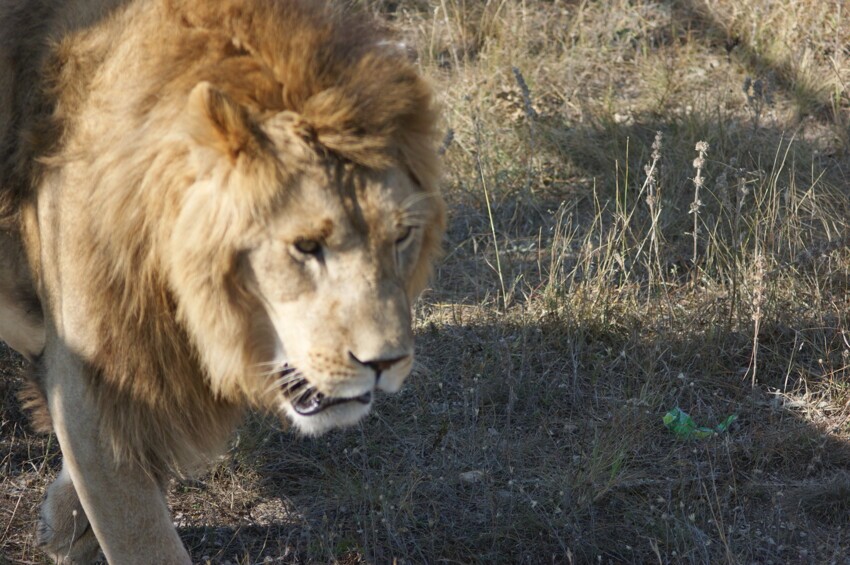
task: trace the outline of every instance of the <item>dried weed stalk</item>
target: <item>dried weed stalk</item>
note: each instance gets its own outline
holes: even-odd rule
[[[693,215],[693,229],[692,233],[693,241],[693,253],[692,257],[693,277],[694,285],[698,279],[698,270],[697,266],[698,252],[699,220],[699,212],[703,204],[700,198],[700,190],[704,185],[704,179],[702,172],[705,165],[705,158],[709,147],[708,143],[704,141],[697,142],[695,149],[699,153],[693,163],[696,173],[693,179],[694,187],[694,198],[689,210],[689,213]]]
[[[654,267],[660,279],[664,276],[660,261],[659,230],[659,221],[661,210],[659,183],[659,173],[662,144],[662,131],[657,131],[652,145],[651,162],[644,167],[646,178],[645,184],[646,190],[646,203],[648,207],[650,216],[649,238],[650,242],[650,255],[648,269],[650,277]]]
[[[495,225],[489,189],[481,157],[482,147],[480,120],[477,110],[474,119],[475,126],[476,146],[475,158],[476,160],[476,167],[484,194],[489,224],[494,245],[496,268],[500,284],[502,300],[502,307],[507,308],[509,303],[501,262],[499,245]]]
[[[753,79],[750,77],[746,77],[742,89],[745,94],[747,101],[747,105],[752,113],[753,117],[753,131],[757,130],[760,125],[761,118],[764,112],[765,108],[773,105],[773,97],[769,81],[762,79]]]
[[[752,350],[750,366],[751,386],[755,388],[756,378],[757,380],[759,339],[762,319],[763,319],[763,308],[766,302],[765,286],[766,276],[765,258],[762,250],[756,252],[754,268],[752,275],[752,283],[753,291],[751,304],[752,308],[753,334]]]
[[[535,153],[535,122],[538,117],[537,113],[533,106],[530,91],[526,81],[519,68],[514,66],[512,69],[514,76],[520,90],[523,102],[523,109],[526,116],[529,132],[529,143],[528,152],[526,160],[526,173],[525,190],[533,192],[533,188],[532,183]]]

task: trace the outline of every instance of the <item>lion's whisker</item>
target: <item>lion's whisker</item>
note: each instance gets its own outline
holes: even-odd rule
[[[430,368],[427,363],[423,361],[418,358],[415,358],[412,365],[411,373],[417,375],[426,375],[432,372]]]
[[[271,392],[275,390],[281,390],[285,395],[290,396],[303,386],[308,384],[302,373],[293,367],[290,367],[285,374],[271,383],[267,389],[267,392]]]
[[[299,372],[291,374],[282,375],[274,381],[275,386],[282,387],[287,386],[290,384],[304,379]]]
[[[265,361],[263,362],[259,362],[252,365],[254,367],[265,367],[269,366],[280,367],[284,367],[288,364],[284,361]]]
[[[291,384],[286,387],[286,392],[291,395],[298,391],[302,387],[306,385],[309,386],[305,380],[301,380]]]

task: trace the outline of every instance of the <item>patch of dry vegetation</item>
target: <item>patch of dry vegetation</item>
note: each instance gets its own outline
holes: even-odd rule
[[[415,45],[424,71],[433,76],[445,108],[447,192],[452,212],[446,255],[432,289],[418,305],[420,372],[399,396],[385,399],[361,428],[310,441],[270,429],[268,421],[254,420],[244,428],[230,457],[202,481],[175,485],[170,496],[177,523],[194,556],[215,562],[464,563],[487,562],[777,563],[842,561],[850,552],[846,525],[850,500],[850,388],[849,199],[850,15],[840,0],[511,1],[497,0],[363,0]],[[12,562],[42,562],[30,536],[39,493],[58,466],[55,444],[27,433],[6,378],[1,425],[0,544]],[[740,416],[728,434],[704,440],[677,440],[660,421],[676,405],[711,426],[731,413]]]

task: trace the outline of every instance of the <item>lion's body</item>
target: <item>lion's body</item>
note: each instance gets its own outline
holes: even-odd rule
[[[435,189],[434,118],[429,91],[406,59],[368,19],[305,0],[206,1],[198,0],[0,0],[0,308],[0,336],[36,363],[38,377],[69,469],[53,488],[59,501],[45,509],[45,520],[60,523],[57,509],[75,506],[75,489],[109,560],[186,561],[156,484],[170,471],[191,471],[221,449],[246,405],[274,409],[282,403],[304,430],[317,432],[354,421],[366,412],[353,406],[369,401],[383,370],[390,389],[397,388],[409,369],[409,304],[423,286],[443,230],[442,206]],[[298,367],[299,386],[322,393],[296,404],[260,366],[284,361]],[[151,499],[150,510],[132,518],[115,501],[112,486],[123,489],[127,506]],[[354,285],[339,295],[322,288],[325,274]],[[159,553],[133,554],[161,537]],[[308,400],[325,412],[306,418]],[[300,308],[314,314],[302,321],[292,316]],[[290,326],[311,338],[302,345]],[[80,560],[92,549],[81,542]],[[319,241],[323,256],[309,248]]]

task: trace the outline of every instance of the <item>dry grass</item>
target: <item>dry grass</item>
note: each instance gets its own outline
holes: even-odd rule
[[[446,149],[446,193],[453,210],[445,255],[434,284],[418,306],[421,370],[400,395],[382,400],[375,415],[359,428],[314,440],[300,439],[259,418],[246,424],[229,458],[198,482],[174,485],[170,498],[181,533],[196,559],[221,562],[452,563],[504,562],[767,563],[844,561],[850,550],[846,525],[850,503],[850,324],[850,230],[850,128],[850,14],[840,0],[511,1],[497,0],[364,0],[418,48],[421,64],[438,86],[453,139]],[[9,562],[43,562],[30,537],[40,493],[58,467],[55,442],[30,435],[12,398],[13,379],[2,380],[0,542]],[[677,405],[708,426],[734,413],[740,417],[728,434],[704,440],[680,440],[662,427],[661,417]],[[697,142],[708,144],[697,172]]]

